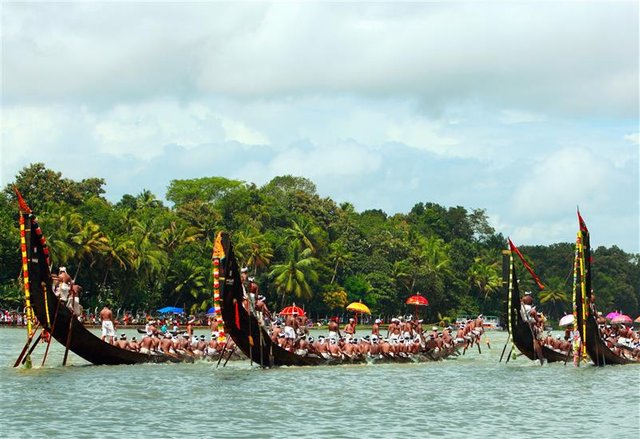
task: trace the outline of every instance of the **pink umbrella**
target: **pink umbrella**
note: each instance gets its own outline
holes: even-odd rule
[[[614,312],[610,312],[610,313],[606,315],[606,318],[610,320],[622,314],[614,310]]]
[[[611,322],[613,324],[630,323],[633,321],[632,318],[626,315],[622,314],[620,314],[612,319]]]

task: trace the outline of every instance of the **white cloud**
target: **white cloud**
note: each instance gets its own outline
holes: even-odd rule
[[[222,117],[222,127],[225,132],[225,140],[230,141],[236,141],[240,143],[254,145],[268,145],[271,143],[265,135],[246,126],[244,123],[226,118]]]
[[[640,145],[640,133],[632,133],[634,134],[629,134],[624,136],[624,140],[628,141],[636,145]]]
[[[512,205],[515,212],[520,218],[547,218],[553,216],[557,211],[566,209],[566,206],[574,206],[588,200],[597,200],[606,196],[611,175],[611,169],[604,158],[596,156],[584,148],[566,148],[553,153],[538,161],[531,161],[529,173],[524,173],[514,193],[512,200]]]
[[[38,160],[72,178],[103,177],[108,181],[107,194],[111,199],[149,187],[161,197],[170,179],[217,175],[262,183],[279,174],[297,174],[313,179],[322,194],[366,208],[406,211],[419,201],[486,208],[500,231],[530,236],[532,243],[554,239],[569,240],[567,218],[577,203],[588,210],[605,243],[624,243],[623,248],[638,250],[638,239],[622,228],[638,229],[638,5],[631,2],[586,3],[574,2],[524,4],[520,2],[362,4],[340,3],[98,3],[7,3],[2,6],[3,67],[1,184],[5,184],[37,155]]]
[[[520,110],[503,110],[501,113],[501,122],[508,125],[515,124],[528,123],[545,121],[546,117],[542,115]]]
[[[440,134],[441,130],[439,124],[423,119],[414,119],[396,123],[392,123],[388,128],[386,138],[387,141],[403,143],[412,147],[429,151],[441,155],[454,157],[459,156],[465,156],[456,146],[460,143],[455,138]]]

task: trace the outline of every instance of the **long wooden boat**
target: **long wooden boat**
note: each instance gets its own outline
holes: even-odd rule
[[[590,235],[586,224],[578,212],[579,228],[577,242],[575,271],[576,287],[578,291],[574,291],[574,303],[579,333],[588,354],[594,365],[599,366],[636,363],[640,364],[640,359],[636,359],[620,356],[609,347],[603,337],[597,321],[598,315],[595,305],[592,301],[591,262]]]
[[[239,349],[252,361],[263,367],[284,366],[309,366],[366,363],[429,361],[441,359],[449,355],[457,355],[457,348],[436,354],[426,352],[412,357],[392,356],[369,358],[361,355],[350,358],[328,358],[315,354],[300,355],[280,347],[277,343],[273,343],[265,327],[261,325],[255,315],[247,311],[243,305],[243,290],[240,278],[240,272],[229,235],[222,231],[215,240],[213,259],[218,261],[221,290],[221,298],[220,307],[225,331],[233,340]]]
[[[566,361],[567,357],[567,352],[563,353],[551,348],[540,341],[541,346],[542,358],[540,358],[534,347],[534,331],[531,324],[523,319],[521,311],[522,307],[515,265],[515,261],[508,254],[503,256],[503,277],[507,276],[506,283],[508,286],[508,318],[509,330],[514,344],[521,353],[531,360],[539,360],[541,364],[545,361],[551,362]]]
[[[49,265],[49,254],[45,238],[35,217],[19,195],[20,200],[26,250],[28,275],[28,292],[33,313],[42,327],[52,335],[57,341],[82,358],[96,365],[112,365],[177,361],[176,358],[161,354],[145,354],[119,348],[102,340],[87,329],[83,325],[67,306],[59,300],[53,292],[51,275]]]

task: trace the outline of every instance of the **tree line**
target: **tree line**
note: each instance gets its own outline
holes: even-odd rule
[[[12,188],[17,186],[38,217],[50,247],[54,269],[63,265],[84,289],[83,304],[91,309],[106,302],[127,310],[154,310],[165,305],[184,307],[192,313],[206,311],[212,304],[211,248],[217,231],[229,231],[240,264],[248,267],[273,310],[290,303],[303,304],[313,317],[342,313],[349,302],[360,300],[369,306],[375,316],[413,313],[404,300],[417,292],[428,298],[430,305],[419,312],[430,321],[452,319],[461,314],[503,315],[504,301],[501,277],[501,255],[506,246],[505,237],[490,226],[485,210],[443,206],[429,202],[417,202],[409,212],[391,215],[376,209],[357,212],[351,204],[320,197],[312,180],[288,175],[275,177],[263,186],[217,176],[171,181],[165,194],[166,204],[148,190],[125,195],[115,204],[104,198],[106,181],[97,177],[75,182],[37,162],[21,170],[0,196],[0,307],[22,307],[17,201]],[[522,290],[531,290],[545,312],[555,319],[570,311],[574,243],[560,243],[547,246],[522,246],[521,250],[547,286],[540,292],[524,270],[520,275]],[[615,246],[594,248],[593,283],[600,309],[617,309],[630,314],[638,313],[640,298],[639,255],[627,253]]]

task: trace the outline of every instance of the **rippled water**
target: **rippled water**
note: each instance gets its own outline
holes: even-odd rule
[[[434,363],[262,369],[250,366],[248,361],[229,362],[226,368],[216,368],[214,363],[120,366],[91,366],[75,355],[70,356],[70,366],[62,367],[63,346],[53,344],[45,368],[11,368],[25,341],[25,330],[0,328],[0,437],[185,437],[339,437],[459,437],[463,436],[507,438],[518,437],[599,437],[636,438],[640,437],[640,367],[635,365],[598,368],[553,364],[541,367],[522,356],[506,365],[498,361],[507,333],[489,333],[493,350],[483,344],[481,355],[475,350],[455,359]],[[44,351],[44,345],[32,355],[37,366]]]

